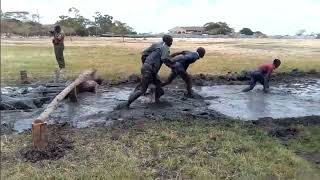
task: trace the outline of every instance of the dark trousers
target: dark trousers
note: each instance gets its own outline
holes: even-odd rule
[[[60,69],[65,68],[65,64],[63,52],[64,50],[64,45],[54,45],[54,51],[56,59]]]
[[[249,87],[245,88],[243,91],[243,92],[247,92],[251,90],[255,87],[257,82],[258,82],[263,85],[265,91],[266,90],[269,88],[269,84],[268,81],[265,80],[265,76],[262,72],[258,71],[253,71],[255,72],[252,72],[250,76],[251,76],[251,81],[249,83]]]
[[[155,94],[155,100],[158,101],[159,99],[164,93],[163,89],[161,87],[161,82],[158,78],[151,65],[147,64],[143,64],[142,68],[141,69],[141,81],[137,86],[134,91],[129,97],[128,102],[128,106],[138,98],[142,95],[145,94],[148,88],[148,86],[152,83],[153,85],[154,83],[156,87]]]
[[[177,63],[173,66],[172,71],[168,78],[162,85],[163,86],[165,86],[169,84],[178,76],[179,76],[183,79],[186,84],[187,93],[190,94],[192,94],[192,81],[190,76],[186,71],[182,65],[178,63]]]

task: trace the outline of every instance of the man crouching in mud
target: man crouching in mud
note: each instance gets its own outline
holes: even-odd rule
[[[257,71],[252,72],[250,76],[251,76],[250,86],[242,90],[243,92],[247,92],[253,89],[258,81],[260,83],[263,85],[263,89],[266,94],[269,90],[269,81],[272,73],[274,69],[278,68],[281,64],[281,61],[278,59],[274,59],[273,63],[271,64],[265,64],[260,66]]]
[[[189,65],[195,62],[199,59],[204,57],[205,53],[205,49],[201,47],[199,47],[195,52],[187,51],[181,51],[183,52],[173,54],[172,56],[175,56],[175,57],[171,60],[175,63],[171,66],[172,71],[167,80],[163,83],[162,82],[162,87],[167,85],[171,83],[177,76],[179,76],[183,79],[186,84],[187,92],[186,96],[189,97],[194,97],[192,90],[192,80],[190,76],[187,72]],[[175,55],[177,54],[181,54],[177,56],[176,56]]]
[[[161,42],[153,44],[143,52],[148,52],[150,53],[145,53],[146,56],[141,58],[143,63],[141,70],[141,81],[139,85],[137,86],[132,94],[131,93],[127,102],[122,104],[119,104],[115,109],[129,108],[130,104],[133,102],[147,91],[148,87],[151,83],[155,84],[156,88],[155,93],[155,101],[158,102],[160,97],[165,93],[161,87],[161,81],[159,80],[157,75],[163,63],[164,63],[169,67],[171,67],[172,63],[169,59],[170,57],[170,47],[172,44],[173,40],[171,36],[169,35],[164,35],[163,38],[163,42]]]

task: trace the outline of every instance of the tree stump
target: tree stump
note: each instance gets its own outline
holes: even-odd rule
[[[21,83],[24,84],[28,83],[27,71],[25,70],[21,70],[20,73]]]
[[[48,143],[48,138],[47,131],[46,127],[47,123],[41,120],[35,120],[32,124],[32,135],[33,147],[38,149],[42,149],[46,147],[47,147]]]

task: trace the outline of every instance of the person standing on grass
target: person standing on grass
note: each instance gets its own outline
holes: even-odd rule
[[[179,76],[185,81],[187,89],[187,94],[184,94],[188,97],[193,97],[192,88],[192,80],[190,76],[187,72],[189,65],[195,62],[199,59],[204,57],[205,53],[205,49],[201,47],[199,47],[195,52],[187,51],[182,51],[174,54],[173,56],[177,55],[179,55],[171,59],[175,63],[171,66],[172,71],[167,80],[161,85],[162,87],[167,85],[171,83],[177,76]]]
[[[129,97],[128,101],[122,104],[119,104],[115,109],[129,108],[130,104],[135,101],[135,100],[141,96],[146,93],[147,90],[149,85],[153,83],[156,87],[155,92],[155,101],[158,102],[160,97],[165,93],[161,87],[161,82],[158,78],[158,73],[163,63],[164,63],[169,67],[171,67],[172,63],[172,61],[170,61],[170,46],[172,45],[173,39],[170,35],[164,35],[163,38],[163,42],[159,43],[156,43],[152,45],[147,49],[152,49],[148,55],[144,57],[141,58],[143,64],[141,70],[141,80],[140,84],[138,84],[134,91]]]
[[[251,80],[249,85],[250,86],[242,90],[243,92],[247,92],[253,89],[258,81],[260,83],[263,85],[263,89],[266,94],[269,90],[269,83],[272,72],[276,69],[281,65],[281,61],[278,59],[274,59],[273,63],[271,64],[266,64],[262,65],[255,71],[251,73]]]
[[[53,38],[52,42],[54,46],[54,51],[57,62],[59,66],[60,71],[65,68],[65,62],[63,53],[64,49],[64,38],[65,36],[61,29],[60,25],[56,25],[54,28],[54,31],[49,31],[53,34]]]

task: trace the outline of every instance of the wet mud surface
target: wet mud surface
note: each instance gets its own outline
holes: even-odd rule
[[[210,103],[209,108],[237,119],[246,120],[256,120],[265,117],[281,118],[290,117],[296,117],[316,115],[320,115],[319,106],[320,108],[320,80],[305,80],[305,82],[282,85],[271,86],[270,93],[263,93],[262,86],[258,85],[251,92],[241,92],[241,90],[248,86],[244,85],[227,85],[205,86],[197,88],[197,92],[204,97],[205,101]]]
[[[100,87],[97,94],[91,93],[80,93],[76,104],[66,100],[60,103],[58,107],[50,116],[48,120],[48,124],[67,123],[73,127],[81,128],[91,126],[107,126],[117,121],[147,119],[172,119],[199,118],[212,120],[221,118],[228,119],[255,120],[266,117],[279,118],[296,117],[316,115],[320,116],[320,78],[317,79],[318,74],[309,76],[295,77],[290,75],[280,78],[281,74],[273,77],[282,79],[278,81],[272,81],[271,86],[271,92],[264,95],[259,84],[253,91],[246,93],[240,92],[248,82],[230,79],[225,79],[225,77],[214,76],[196,75],[193,77],[195,86],[194,91],[201,95],[194,98],[187,98],[184,96],[185,88],[181,80],[177,80],[171,85],[165,88],[165,94],[161,99],[161,103],[154,103],[152,95],[148,95],[141,97],[131,105],[131,109],[113,110],[118,104],[126,101],[129,95],[134,89],[135,85],[127,81],[116,84]],[[1,89],[2,95],[20,100],[28,106],[32,106],[32,108],[20,108],[1,110],[1,134],[13,132],[21,132],[31,128],[32,121],[43,111],[45,107],[59,90],[63,89],[64,85],[50,85],[49,87],[45,86],[17,88],[13,87],[5,88]],[[41,105],[36,106],[33,101],[39,97],[48,99],[42,101]],[[0,103],[4,104],[11,101],[6,101],[2,98]],[[140,79],[132,77],[134,83]],[[28,99],[27,103],[24,99]]]
[[[171,85],[165,88],[165,94],[161,99],[161,103],[154,103],[152,94],[141,97],[131,105],[131,109],[113,110],[118,104],[126,101],[129,95],[133,91],[135,84],[125,82],[107,86],[101,86],[97,94],[91,93],[85,93],[79,94],[77,103],[73,103],[67,100],[62,101],[56,110],[50,116],[48,120],[50,133],[54,134],[55,139],[49,139],[49,146],[43,150],[34,149],[30,146],[21,149],[19,153],[24,160],[34,162],[46,159],[55,160],[60,158],[73,149],[72,142],[66,136],[71,129],[98,126],[109,126],[113,129],[111,138],[115,140],[133,123],[134,128],[144,131],[144,122],[155,120],[200,119],[217,120],[225,122],[241,119],[246,121],[245,124],[249,127],[264,129],[272,137],[279,139],[285,145],[287,141],[298,136],[300,131],[295,125],[310,126],[320,126],[320,77],[301,77],[295,78],[291,77],[283,78],[279,81],[271,83],[271,93],[263,94],[261,85],[257,85],[254,91],[247,93],[240,92],[248,82],[244,81],[227,80],[220,77],[213,77],[200,76],[194,78],[194,91],[200,95],[193,98],[184,97],[185,87],[181,80],[176,81]],[[23,132],[31,128],[31,122],[43,111],[45,107],[64,85],[50,85],[50,87],[43,86],[39,88],[35,87],[11,88],[2,88],[1,93],[7,97],[17,100],[22,100],[23,107],[14,105],[21,108],[6,107],[6,110],[1,110],[1,134],[9,134],[13,132]],[[299,155],[316,164],[320,163],[320,155],[316,152],[295,152]],[[40,98],[48,98],[42,101],[42,104],[37,106],[34,99]],[[60,124],[67,124],[68,133],[61,129]],[[2,104],[7,101],[1,98]]]
[[[73,150],[73,142],[63,135],[65,133],[62,129],[64,125],[55,125],[53,126],[49,126],[48,131],[48,133],[49,137],[55,137],[53,138],[49,138],[48,142],[48,146],[46,148],[42,149],[36,149],[31,146],[28,146],[21,149],[19,153],[22,159],[33,163],[43,160],[56,160],[61,158],[69,151]]]

